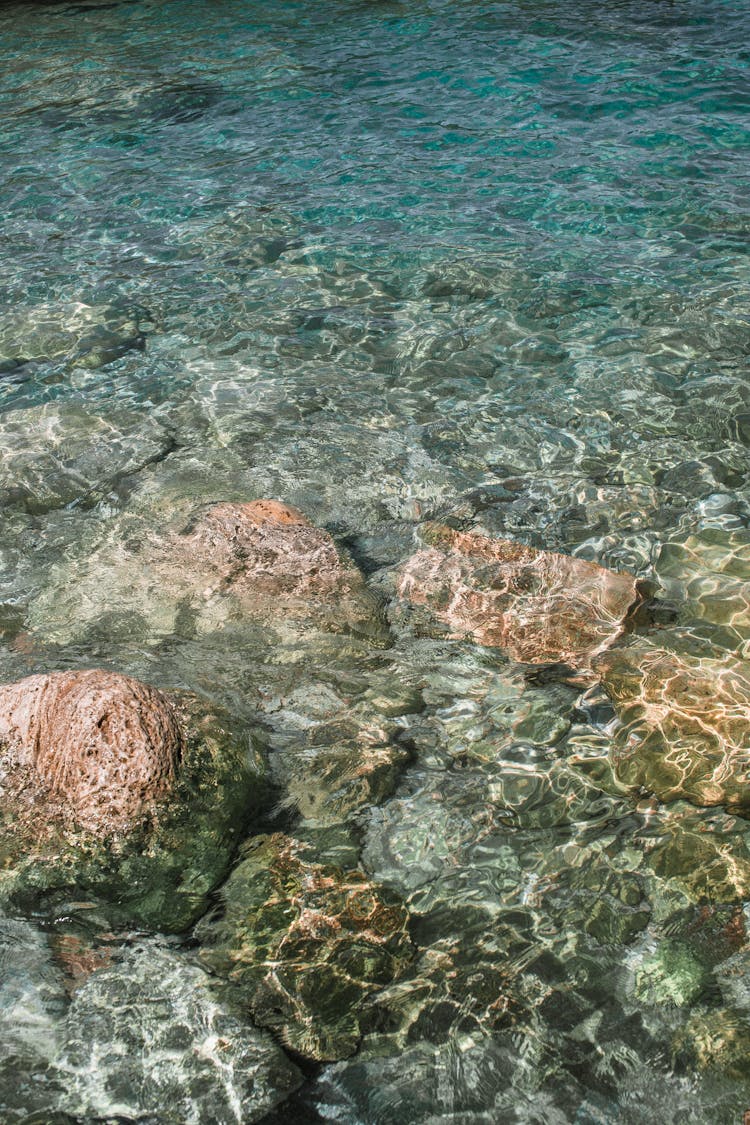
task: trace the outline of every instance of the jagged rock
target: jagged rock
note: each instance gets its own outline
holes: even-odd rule
[[[209,893],[225,874],[235,847],[265,794],[263,753],[252,737],[227,716],[188,693],[164,693],[126,677],[100,670],[35,676],[0,689],[0,844],[5,861],[0,876],[0,898],[29,908],[53,910],[70,895],[91,895],[102,904],[103,918],[135,921],[164,930],[181,930],[204,911]]]
[[[610,645],[622,632],[624,619],[639,597],[634,576],[612,572],[591,562],[531,548],[516,542],[456,531],[440,525],[426,526],[427,546],[409,559],[398,572],[398,595],[415,605],[424,605],[457,635],[469,635],[481,645],[499,647],[518,662],[536,664],[551,662],[579,664]]]
[[[360,1036],[359,1018],[362,1001],[397,978],[411,959],[412,948],[407,932],[407,913],[396,897],[368,880],[360,871],[345,871],[307,861],[300,843],[279,834],[250,841],[244,858],[222,889],[223,918],[201,922],[197,932],[204,945],[203,958],[209,966],[229,979],[232,996],[242,999],[257,1023],[276,1032],[286,1046],[315,1061],[345,1058],[355,1052]]]
[[[71,811],[77,822],[92,834],[105,837],[128,828],[139,821],[150,804],[166,796],[174,781],[182,747],[182,734],[175,711],[165,696],[155,689],[129,677],[99,669],[32,676],[14,684],[0,687],[0,742],[28,777],[34,772],[41,788]]]
[[[739,811],[750,812],[750,680],[745,663],[727,654],[705,656],[671,651],[643,639],[600,655],[594,663],[622,721],[614,736],[615,769],[623,784],[644,787],[664,802],[683,798],[698,806],[723,805]]]

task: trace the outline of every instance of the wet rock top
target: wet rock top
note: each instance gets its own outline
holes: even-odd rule
[[[92,670],[36,675],[0,688],[0,740],[19,767],[33,770],[47,793],[68,807],[82,827],[101,837],[125,830],[141,818],[149,804],[165,796],[173,784],[182,749],[182,732],[175,712],[167,698],[154,688],[129,677],[106,671]]]
[[[403,564],[398,577],[398,594],[413,604],[424,605],[458,635],[468,635],[482,645],[501,648],[515,661],[532,664],[561,662],[577,665],[608,646],[622,634],[625,617],[640,597],[634,576],[614,572],[589,561],[535,549],[510,540],[457,531],[435,523],[424,528],[427,545]]]
[[[215,587],[253,588],[259,596],[265,593],[297,597],[329,595],[363,585],[359,572],[340,555],[330,535],[324,530],[314,527],[300,511],[273,500],[259,500],[251,503],[219,503],[208,509],[197,521],[186,539],[196,568],[212,576]]]

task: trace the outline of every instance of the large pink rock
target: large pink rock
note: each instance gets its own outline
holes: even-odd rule
[[[172,705],[159,691],[129,677],[106,671],[92,670],[35,675],[0,688],[0,741],[11,778],[15,766],[31,785],[38,780],[40,808],[47,797],[72,815],[79,825],[96,835],[105,836],[120,832],[142,819],[150,804],[166,795],[173,783],[182,748],[181,727]]]
[[[441,525],[427,525],[425,532],[429,545],[412,556],[398,572],[398,595],[415,605],[425,605],[457,635],[468,635],[482,645],[500,647],[515,661],[533,664],[562,662],[574,665],[586,664],[592,655],[605,649],[622,633],[624,620],[640,596],[633,575],[610,571],[594,563],[559,554],[537,550],[509,540],[455,531]]]

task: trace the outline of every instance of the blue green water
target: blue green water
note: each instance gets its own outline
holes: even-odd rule
[[[749,631],[730,634],[697,596],[668,585],[663,545],[713,535],[734,550],[750,530],[750,3],[696,0],[566,4],[547,2],[180,2],[5,4],[0,11],[0,673],[5,681],[39,670],[105,664],[155,682],[197,689],[248,718],[264,707],[281,784],[294,789],[297,715],[408,686],[421,705],[400,718],[412,760],[386,800],[325,831],[308,817],[284,826],[312,838],[325,856],[356,863],[405,898],[419,949],[445,965],[420,964],[432,1001],[418,1000],[400,1032],[400,1004],[385,1005],[356,1059],[310,1070],[299,1093],[266,1121],[435,1125],[439,1122],[737,1122],[750,1103],[750,946],[725,937],[746,909],[744,892],[698,902],[643,859],[672,832],[703,840],[750,839],[747,822],[720,811],[636,803],[607,780],[611,711],[555,681],[527,685],[517,667],[468,643],[399,633],[387,653],[272,652],[261,634],[224,644],[137,614],[116,565],[121,543],[164,521],[175,505],[272,496],[296,505],[348,547],[379,592],[424,519],[444,519],[638,573],[662,596],[662,617],[692,639],[744,657]],[[86,1123],[112,1119],[99,1096],[46,1104]],[[482,990],[515,996],[505,1023],[483,1010]],[[454,985],[472,971],[490,983]],[[728,1051],[699,1046],[725,1035]]]

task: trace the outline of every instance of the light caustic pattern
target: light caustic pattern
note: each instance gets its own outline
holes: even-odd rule
[[[60,853],[55,883],[3,845],[1,892],[16,887],[1,939],[11,1022],[0,1056],[2,1120],[73,1118],[188,1116],[181,1090],[227,1121],[433,1125],[433,1121],[735,1124],[747,1108],[750,823],[746,818],[750,486],[748,104],[749,3],[494,3],[357,4],[82,2],[0,9],[0,178],[5,246],[0,263],[0,684],[41,673],[99,667],[198,696],[219,727],[186,751],[183,819],[165,825],[157,856],[118,857],[140,925],[181,933],[132,945],[107,914],[118,894],[63,895],[70,850]],[[212,900],[221,926],[228,852],[251,830],[291,840],[301,868],[357,879],[408,913],[408,940],[389,981],[378,976],[367,941],[331,943],[354,990],[337,989],[316,1030],[311,977],[294,1043],[316,1047],[329,1028],[352,1029],[336,1059],[303,1074],[194,961],[208,944],[189,928]],[[271,498],[304,513],[308,570],[273,585],[294,531],[206,524],[209,511]],[[243,820],[233,749],[267,760],[263,813]],[[103,940],[115,959],[68,998],[58,951],[72,941],[92,965]],[[248,981],[268,958],[241,932]],[[629,615],[637,580],[657,603]],[[80,1064],[82,1043],[106,1061],[95,1075]],[[430,542],[430,523],[446,528],[451,544]],[[99,865],[86,886],[103,888],[108,869]],[[269,905],[268,934],[284,933]]]

